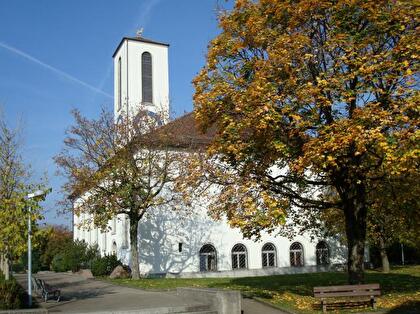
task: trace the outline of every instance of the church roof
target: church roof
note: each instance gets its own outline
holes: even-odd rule
[[[154,131],[166,135],[169,137],[168,145],[177,148],[188,148],[192,149],[200,147],[205,147],[209,145],[212,141],[216,133],[216,128],[214,127],[209,128],[204,134],[199,128],[195,120],[193,112],[190,112],[164,125],[156,130]]]
[[[160,42],[149,39],[142,37],[123,37],[116,49],[112,56],[113,57],[115,57],[116,54],[125,40],[140,42],[148,43],[153,44],[165,46],[169,47],[169,44],[167,43]]]

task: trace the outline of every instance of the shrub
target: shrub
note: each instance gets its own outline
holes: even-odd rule
[[[115,268],[119,265],[123,265],[122,264],[117,258],[115,254],[111,254],[113,255],[105,255],[105,256],[94,259],[91,264],[91,270],[93,275],[96,276],[106,276],[110,275]]]
[[[63,254],[59,253],[60,254],[56,254],[52,260],[51,265],[51,269],[56,272],[63,272],[69,270],[67,265],[65,263]]]
[[[12,278],[10,280],[6,281],[3,276],[0,276],[0,310],[15,309],[19,309],[23,307],[26,294],[23,288]]]
[[[100,257],[99,251],[97,246],[89,246],[84,242],[80,241],[76,241],[68,244],[62,250],[62,251],[55,255],[51,263],[51,267],[53,271],[62,272],[70,270],[76,272],[82,268],[91,268],[92,261]]]

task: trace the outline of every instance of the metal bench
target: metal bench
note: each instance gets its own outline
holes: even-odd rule
[[[314,297],[321,300],[321,306],[324,313],[327,311],[327,303],[326,299],[331,298],[350,298],[365,299],[369,298],[370,303],[373,309],[376,307],[375,297],[381,295],[380,288],[380,284],[365,284],[361,285],[349,285],[335,286],[313,287]],[[328,304],[334,305],[334,302]]]
[[[52,297],[57,298],[56,302],[59,302],[61,297],[61,291],[49,285],[43,280],[32,277],[32,284],[34,288],[34,291],[43,298],[46,303],[50,297]]]

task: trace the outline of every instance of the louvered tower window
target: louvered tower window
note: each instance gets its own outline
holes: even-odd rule
[[[150,53],[145,51],[142,55],[142,102],[145,103],[153,103],[153,94],[152,73],[152,57]]]

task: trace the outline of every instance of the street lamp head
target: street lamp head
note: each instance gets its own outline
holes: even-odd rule
[[[52,189],[46,189],[44,190],[38,190],[34,192],[27,195],[28,200],[29,199],[42,198],[47,194],[52,191],[50,190]]]

